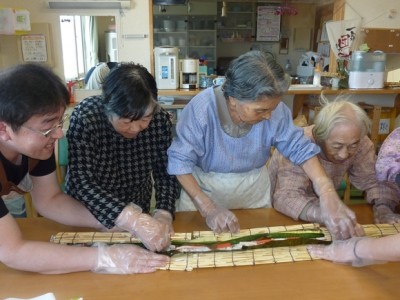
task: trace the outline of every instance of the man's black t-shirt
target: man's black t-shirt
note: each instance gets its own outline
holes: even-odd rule
[[[0,159],[4,169],[6,173],[6,177],[8,180],[16,185],[18,185],[26,175],[28,172],[28,163],[29,159],[25,156],[23,156],[21,165],[15,165],[7,160],[0,152]],[[53,152],[53,155],[48,159],[39,161],[35,167],[29,172],[30,175],[35,176],[44,176],[49,174],[53,172],[56,168],[55,156]],[[9,212],[5,204],[3,199],[1,199],[0,204],[0,218],[4,216]],[[0,195],[3,196],[3,194]]]

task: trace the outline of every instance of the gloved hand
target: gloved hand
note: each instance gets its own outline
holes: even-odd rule
[[[299,217],[301,220],[320,224],[324,225],[324,222],[321,217],[321,214],[320,203],[315,201],[310,201],[305,207],[301,213]]]
[[[347,240],[339,240],[333,241],[331,245],[327,246],[319,245],[311,245],[307,246],[307,250],[309,251],[310,255],[316,257],[332,261],[338,263],[350,264],[353,266],[359,267],[383,262],[360,257],[358,254],[357,250],[361,245],[364,241],[371,238],[359,237],[354,237]]]
[[[174,231],[172,223],[173,222],[173,218],[170,212],[160,209],[155,209],[153,213],[153,218],[164,224],[169,227],[168,228],[169,234],[170,236],[174,234]]]
[[[138,206],[132,203],[125,207],[116,220],[115,224],[122,229],[128,231],[133,235],[141,240],[141,241],[149,250],[154,251],[160,251],[166,248],[170,245],[170,241],[169,230],[167,225],[151,217],[150,215],[142,213],[142,209]]]
[[[357,223],[355,213],[346,206],[339,198],[330,180],[328,178],[320,180],[319,185],[316,190],[320,197],[321,217],[325,225],[331,234],[333,239],[347,239],[351,237],[365,235],[363,228]]]
[[[227,209],[218,206],[209,198],[203,193],[201,193],[194,198],[194,203],[196,207],[200,213],[206,220],[208,227],[218,234],[218,233],[225,232],[238,233],[240,229],[239,223],[237,218],[232,212]]]
[[[116,245],[108,246],[104,244],[98,244],[98,254],[96,266],[92,270],[93,272],[107,274],[123,274],[146,273],[155,272],[157,268],[164,267],[169,261],[169,257],[151,252],[135,245]]]
[[[400,215],[393,212],[391,208],[385,205],[377,205],[379,206],[374,205],[373,208],[374,216],[374,220],[376,224],[391,224],[400,223]]]

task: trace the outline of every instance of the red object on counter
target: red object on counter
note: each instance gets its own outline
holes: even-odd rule
[[[68,90],[69,94],[69,103],[74,103],[74,87],[76,82],[71,80],[71,81],[68,82],[67,85]]]

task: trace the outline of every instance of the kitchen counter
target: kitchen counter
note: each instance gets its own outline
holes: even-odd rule
[[[372,89],[332,89],[328,87],[324,87],[321,89],[295,89],[287,91],[286,95],[293,95],[293,117],[296,117],[302,109],[305,102],[310,95],[318,95],[322,93],[326,95],[337,95],[341,94],[360,95],[392,95],[396,97],[395,101],[400,103],[400,89],[394,88]],[[184,100],[178,99],[182,97],[190,98],[196,95],[204,89],[196,89],[192,90],[186,89],[178,89],[176,90],[159,90],[158,92],[159,96],[173,96],[178,98],[170,108],[176,105],[184,106],[190,99]]]
[[[387,263],[358,268],[320,260],[310,261],[249,266],[196,269],[190,272],[180,271],[158,271],[154,273],[133,275],[103,275],[90,272],[81,272],[59,275],[43,275],[9,269],[0,262],[0,276],[1,280],[0,299],[8,297],[29,298],[49,292],[53,292],[58,300],[66,300],[81,296],[84,300],[93,299],[202,299],[322,299],[326,300],[343,299],[398,299],[400,275],[399,271],[400,263]],[[16,219],[25,238],[44,241],[48,241],[51,235],[59,232],[70,231],[75,232],[92,230],[61,225],[42,217],[38,218]],[[241,228],[251,228],[269,226],[300,224],[270,208],[266,209],[258,209],[236,210],[235,213],[239,219]],[[176,232],[187,232],[195,230],[207,230],[204,220],[198,212],[181,212],[176,214],[174,226]],[[359,223],[368,225],[374,221],[371,206],[367,204],[349,206],[356,212]]]

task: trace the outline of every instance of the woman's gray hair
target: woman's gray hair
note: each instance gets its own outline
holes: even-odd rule
[[[323,141],[327,139],[335,126],[345,123],[352,123],[356,125],[360,128],[362,137],[368,134],[371,129],[371,121],[364,109],[360,107],[360,106],[349,101],[350,96],[345,96],[339,95],[335,100],[331,102],[323,95],[320,96],[320,101],[323,106],[314,121],[315,125],[313,129],[313,134],[316,140]]]
[[[256,101],[261,97],[274,98],[282,96],[286,93],[290,85],[291,80],[290,76],[286,74],[278,62],[272,57],[261,51],[249,51],[235,59],[231,62],[225,74],[226,80],[222,87],[225,98],[233,97],[242,102]]]

